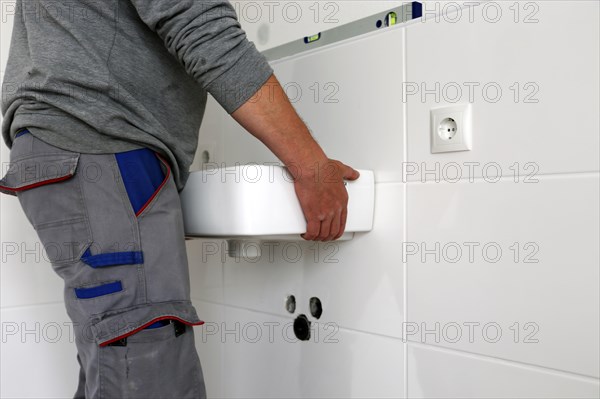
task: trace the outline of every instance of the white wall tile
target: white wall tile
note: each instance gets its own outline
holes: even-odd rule
[[[26,218],[16,197],[0,194],[0,241],[2,258],[0,262],[0,320],[2,335],[0,342],[0,398],[59,398],[72,397],[77,387],[79,367],[77,362],[72,326],[64,308],[62,280],[55,274],[46,258],[36,233]],[[11,11],[15,1],[2,2],[2,19],[0,23],[0,80],[4,77],[13,23]],[[9,150],[0,139],[0,162],[4,176],[9,158]]]
[[[223,306],[199,300],[191,299],[195,307],[201,320],[205,321],[205,325],[194,327],[196,347],[200,358],[208,398],[223,398],[223,381],[228,380],[228,375],[224,375],[224,361],[223,352],[224,346],[212,337],[219,334],[220,327],[224,321]]]
[[[304,1],[269,2],[256,2],[232,1],[240,22],[248,37],[261,51],[326,30],[335,28],[358,19],[396,7],[407,2],[394,0],[366,0],[360,1],[350,0],[330,2]]]
[[[72,397],[77,388],[79,368],[76,358],[76,352],[72,325],[62,304],[0,309],[0,318],[2,326],[2,339],[0,343],[0,371],[0,396],[4,398],[63,398]]]
[[[547,369],[512,363],[490,358],[416,344],[408,344],[408,398],[556,398],[597,398],[600,392],[598,379],[587,378]]]
[[[418,324],[421,333],[424,329],[421,323],[431,330],[440,322],[441,333],[438,339],[434,334],[407,334],[410,340],[422,342],[598,377],[600,300],[599,295],[599,213],[600,191],[598,173],[587,176],[542,176],[536,184],[515,183],[509,180],[498,183],[409,183],[407,190],[407,213],[408,233],[405,252],[408,268],[408,322]],[[469,322],[481,323],[474,330],[472,343],[469,338]],[[462,337],[455,340],[457,328],[450,323],[459,323]],[[487,335],[482,331],[487,323],[498,323],[487,327]],[[498,329],[503,335],[495,342]],[[527,336],[540,342],[528,342]],[[520,334],[515,338],[515,328]]]
[[[322,322],[334,322],[343,327],[392,336],[401,337],[403,317],[403,271],[399,248],[403,233],[403,184],[376,184],[374,226],[372,232],[356,234],[352,240],[330,243],[287,243],[259,244],[264,252],[258,259],[228,258],[225,267],[225,303],[233,305],[280,315],[287,315],[284,305],[285,299],[290,293],[296,297],[298,311],[308,313],[310,297],[316,296],[323,302]]]
[[[238,322],[239,339],[232,333],[225,338],[225,365],[228,381],[225,385],[225,396],[231,398],[292,398],[305,397],[309,398],[393,397],[401,397],[403,393],[403,345],[401,340],[341,329],[336,330],[323,324],[315,325],[311,341],[296,341],[291,327],[286,335],[286,326],[291,325],[292,319],[226,307],[227,329],[234,331]],[[269,324],[264,323],[271,323],[273,333],[269,335]],[[263,334],[258,337],[257,330]]]
[[[213,239],[192,239],[185,242],[186,246],[190,275],[191,297],[216,302],[223,302],[223,261],[226,257],[225,250],[226,250],[225,241]]]
[[[402,241],[426,243],[498,242],[504,251],[501,262],[424,263],[412,256],[408,263],[408,321],[417,323],[498,322],[504,332],[501,341],[492,345],[476,334],[474,343],[436,342],[445,348],[409,343],[408,397],[598,397],[598,378],[599,292],[598,173],[539,178],[539,174],[598,171],[599,45],[598,2],[536,2],[538,24],[521,23],[534,8],[520,8],[520,22],[513,22],[512,2],[503,3],[503,19],[496,24],[487,23],[477,10],[474,22],[451,22],[452,17],[413,22],[407,29],[397,27],[274,64],[275,71],[291,96],[299,86],[303,97],[293,103],[329,155],[355,167],[374,170],[378,182],[400,182],[403,162],[409,161],[432,168],[435,163],[459,162],[467,170],[463,162],[498,163],[505,177],[500,183],[408,184],[408,237],[402,237],[404,187],[400,184],[377,184],[375,231],[338,245],[337,263],[323,261],[332,249],[321,246],[315,263],[313,244],[302,243],[303,258],[294,263],[275,250],[276,260],[235,262],[207,252],[206,241],[187,242],[195,307],[207,325],[194,329],[210,397],[402,397],[404,392],[403,343],[382,335],[399,336],[403,321]],[[458,82],[499,83],[504,95],[498,103],[486,102],[476,95],[474,103],[474,151],[435,156],[429,153],[429,109],[449,102],[408,97],[408,160],[404,159],[402,78],[404,60],[401,52],[407,30],[407,81],[427,84]],[[22,344],[21,332],[2,341],[2,397],[69,397],[74,392],[77,374],[74,343],[37,344],[29,334]],[[21,306],[62,300],[62,282],[43,261],[31,265],[8,259],[0,268],[2,314],[3,334],[11,323],[68,322],[61,303],[32,307]],[[326,22],[324,3],[317,23],[307,1],[301,21],[294,25],[280,16],[271,24],[242,15],[242,25],[261,50],[395,6],[392,2],[337,2],[336,22]],[[212,161],[234,163],[273,161],[275,157],[210,100],[201,132],[199,150],[192,169],[200,168],[200,151],[209,148]],[[300,312],[308,314],[307,301],[313,294],[321,298],[324,307],[317,342],[286,342],[281,331]],[[2,241],[26,242],[29,249],[35,235],[15,200],[2,196]],[[537,263],[522,263],[528,241],[538,244]],[[284,312],[284,299],[290,292],[296,295],[299,307],[294,316]],[[537,324],[539,343],[524,343],[528,320]],[[523,103],[528,81],[538,85],[537,104]],[[253,322],[262,327],[262,340],[253,344],[244,334],[252,334]],[[522,176],[537,170],[538,184],[522,184]],[[519,241],[521,261],[515,264],[510,245]],[[521,183],[511,182],[514,162],[519,162]],[[513,102],[513,82],[520,82],[521,102]],[[512,343],[514,322],[520,322],[520,342]],[[267,322],[275,322],[275,340],[269,343]],[[327,322],[337,325],[333,343],[323,342],[332,331]],[[221,335],[225,329],[241,329],[240,342],[235,342],[235,333]],[[586,375],[582,377],[529,365],[525,363]],[[5,61],[8,36],[3,34],[1,54]],[[333,91],[338,103],[324,102]],[[316,102],[314,96],[315,81],[320,92]],[[9,153],[2,144],[2,160]],[[524,168],[528,161],[537,169]]]
[[[438,21],[444,18],[449,14],[455,13],[460,10],[460,12],[469,12],[469,9],[473,7],[491,1],[489,0],[482,0],[475,2],[447,0],[422,0],[422,11],[423,15],[419,22],[423,19],[430,20],[430,19]]]
[[[600,145],[598,111],[600,107],[599,74],[600,31],[598,21],[599,3],[587,1],[542,1],[538,2],[495,2],[472,8],[472,15],[466,11],[455,21],[453,16],[413,23],[407,27],[407,80],[405,90],[408,108],[408,161],[415,163],[421,172],[426,168],[432,170],[437,163],[441,169],[453,162],[460,164],[463,178],[472,174],[482,178],[482,167],[494,162],[500,165],[503,176],[512,175],[511,165],[519,161],[522,175],[533,169],[524,170],[524,164],[530,163],[541,173],[553,173],[599,171]],[[436,154],[430,154],[430,109],[447,105],[467,103],[471,100],[469,85],[473,85],[473,151]],[[500,21],[493,23],[497,6],[501,9]],[[500,87],[503,95],[495,102],[495,87]],[[465,162],[477,162],[473,174]],[[519,100],[515,103],[516,81],[520,90]],[[423,100],[424,87],[440,95],[427,94]],[[416,181],[423,177],[423,173],[414,173],[411,178]],[[462,96],[457,94],[456,86],[460,87]],[[487,95],[482,91],[489,84]],[[537,91],[529,100],[525,97]]]
[[[337,159],[355,168],[373,170],[377,181],[400,181],[404,150],[403,139],[403,105],[399,94],[403,72],[403,28],[394,27],[336,45],[327,49],[321,49],[289,59],[272,62],[275,73],[295,108],[306,123],[314,136],[330,158]],[[232,120],[225,120],[223,130],[225,134],[225,158],[228,163],[264,162],[276,160],[274,156],[258,141],[251,137]]]

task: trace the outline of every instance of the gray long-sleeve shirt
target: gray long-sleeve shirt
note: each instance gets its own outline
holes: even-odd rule
[[[199,129],[205,110],[207,92],[211,94],[227,112],[231,113],[251,97],[273,72],[265,58],[247,38],[239,23],[234,9],[227,0],[81,0],[71,1],[41,0],[17,0],[15,8],[6,8],[6,14],[14,12],[14,25],[8,63],[2,85],[2,136],[9,149],[18,129],[27,127],[33,135],[57,147],[84,153],[120,152],[143,147],[148,147],[165,155],[173,166],[173,173],[178,189],[183,189],[197,146]]]

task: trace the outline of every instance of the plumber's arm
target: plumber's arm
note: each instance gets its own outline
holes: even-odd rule
[[[342,180],[346,179],[353,180],[359,177],[359,172],[338,161],[329,159],[311,135],[308,129],[297,114],[273,73],[252,98],[250,98],[230,115],[248,131],[262,142],[287,166],[295,181],[295,189],[307,222],[307,232],[301,236],[307,240],[318,240],[325,241],[339,238],[344,232],[346,220],[348,196]]]
[[[251,133],[263,142],[286,165],[290,167],[295,179],[295,188],[307,221],[307,232],[302,236],[309,240],[325,240],[337,238],[342,234],[345,226],[347,195],[342,178],[355,179],[359,173],[339,162],[328,159],[299,118],[273,74],[273,70],[265,58],[247,38],[238,20],[233,6],[226,0],[130,0],[139,16],[163,41],[167,49],[180,63],[187,73],[197,81],[201,88],[210,93],[220,105]]]

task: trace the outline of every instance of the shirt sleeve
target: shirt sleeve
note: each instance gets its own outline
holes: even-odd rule
[[[238,20],[233,6],[226,0],[131,0],[142,21],[158,34],[171,54],[176,57],[190,75],[219,102],[226,112],[231,113],[253,96],[274,71],[266,59],[247,38]]]

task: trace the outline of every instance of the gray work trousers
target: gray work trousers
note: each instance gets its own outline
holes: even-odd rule
[[[64,281],[64,299],[67,312],[73,324],[80,368],[80,380],[75,397],[92,399],[121,398],[206,398],[205,387],[192,326],[202,324],[190,300],[190,286],[180,201],[168,162],[148,148],[125,155],[149,153],[158,161],[154,167],[154,181],[160,172],[160,184],[145,198],[137,196],[136,187],[143,187],[149,175],[140,159],[153,160],[147,157],[118,157],[124,153],[95,154],[79,153],[53,146],[37,138],[31,132],[23,131],[15,138],[10,153],[10,166],[0,183],[0,192],[17,196],[27,218],[35,229],[54,270]],[[123,178],[124,170],[139,179],[130,184]]]

